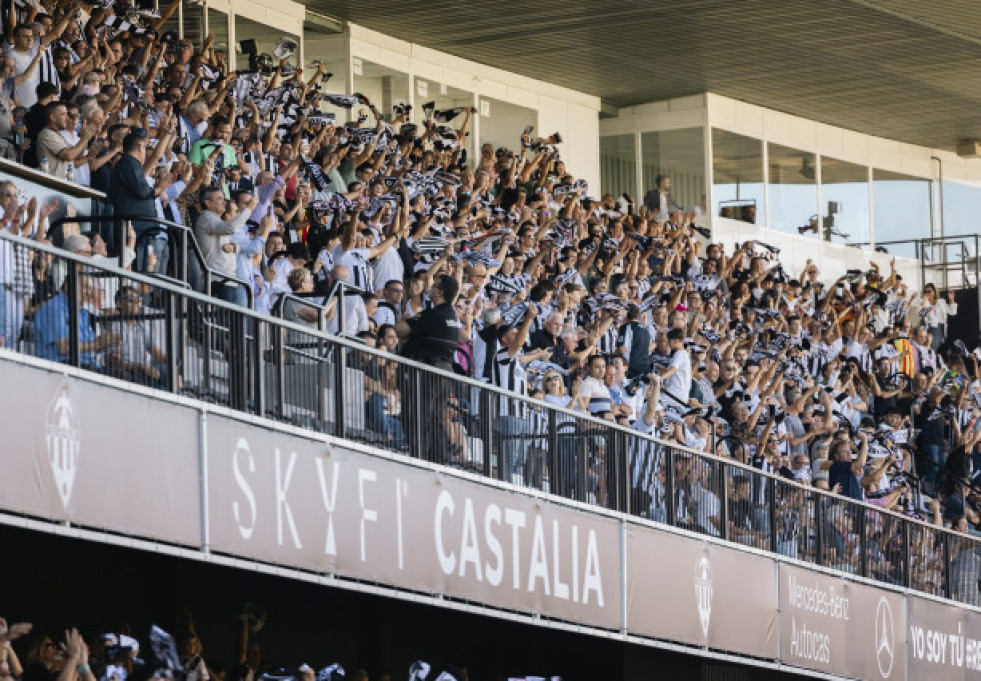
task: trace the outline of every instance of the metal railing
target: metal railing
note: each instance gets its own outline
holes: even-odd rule
[[[134,221],[148,223],[155,226],[142,232],[137,238],[136,247],[139,251],[141,241],[153,238],[156,234],[165,233],[170,241],[176,244],[175,257],[169,259],[170,271],[163,274],[200,291],[211,292],[213,283],[230,283],[241,287],[246,293],[250,307],[254,301],[252,287],[238,277],[218,272],[209,267],[190,227],[160,218],[113,214],[115,215],[61,217],[51,222],[45,237],[52,241],[63,230],[66,224],[82,223],[99,225],[110,224],[114,242],[119,245],[113,252],[113,257],[118,258],[119,266],[125,267],[125,244],[127,240],[128,224]]]
[[[981,286],[981,234],[964,234],[901,240],[877,241],[873,245],[885,247],[887,252],[891,252],[897,247],[912,247],[912,253],[908,256],[920,261],[920,284],[933,283],[942,289]],[[859,247],[869,246],[871,242],[861,242],[848,245]],[[931,277],[929,273],[938,273],[940,277]]]
[[[359,342],[361,339],[345,332],[347,315],[345,302],[349,296],[360,296],[364,293],[362,289],[342,281],[334,281],[326,295],[318,292],[281,294],[271,312],[275,316],[286,320],[296,315],[300,309],[307,309],[316,311],[317,319],[314,325],[319,331],[324,332],[328,330],[328,321],[336,318],[336,324],[338,331],[335,335]],[[331,314],[331,301],[336,299],[334,310]]]
[[[9,178],[16,183],[27,182],[45,187],[59,193],[77,198],[85,198],[101,200],[107,199],[105,194],[88,186],[83,185],[68,181],[40,171],[17,162],[0,157],[0,175],[8,173],[13,177]]]
[[[633,429],[554,406],[322,332],[315,328],[259,314],[154,278],[111,267],[95,268],[84,258],[16,237],[0,235],[12,247],[29,250],[40,263],[62,260],[67,274],[62,291],[28,310],[34,333],[21,341],[18,350],[162,389],[215,402],[232,408],[530,488],[833,569],[978,605],[979,543],[975,538],[766,473],[741,463],[661,441]],[[117,307],[98,303],[98,288],[115,287]],[[65,327],[60,311],[67,307],[70,321]]]

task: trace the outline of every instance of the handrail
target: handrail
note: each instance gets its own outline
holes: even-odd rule
[[[959,234],[955,235],[949,235],[925,237],[910,239],[893,240],[885,241],[876,240],[874,245],[891,245],[915,243],[930,242],[938,242],[960,240],[968,239],[973,240],[977,240],[979,235],[975,234]],[[872,242],[852,242],[848,245],[859,246],[871,245]]]
[[[283,306],[287,300],[299,300],[303,305],[323,311],[328,308],[331,301],[336,295],[339,301],[337,312],[338,330],[336,336],[346,338],[364,345],[363,339],[345,332],[345,309],[344,300],[347,295],[361,295],[365,291],[349,283],[339,280],[334,282],[327,294],[314,292],[304,293],[293,292],[281,294],[277,304],[273,309],[273,314],[278,318],[283,318]],[[317,328],[322,332],[326,332],[323,325],[324,321],[322,315],[318,320]],[[320,304],[308,301],[312,298],[322,298],[324,302]]]
[[[254,293],[250,284],[236,276],[218,272],[209,267],[190,227],[158,217],[150,217],[127,215],[105,215],[101,216],[88,216],[62,217],[52,222],[45,236],[49,238],[67,223],[114,223],[120,244],[119,253],[119,264],[122,269],[126,249],[121,245],[126,243],[126,222],[135,221],[147,222],[165,227],[169,237],[175,232],[180,235],[176,240],[180,245],[180,252],[175,260],[175,267],[181,267],[177,280],[188,283],[189,274],[188,269],[189,255],[192,250],[204,275],[206,291],[210,292],[212,280],[216,278],[222,281],[236,283],[247,291],[248,302],[251,308],[254,304]],[[149,230],[137,239],[139,240],[148,237]]]
[[[5,172],[55,190],[80,198],[101,199],[103,200],[107,198],[105,194],[90,187],[65,180],[4,158],[0,158],[0,172]]]
[[[364,291],[344,281],[336,280],[328,291],[327,295],[324,299],[325,305],[329,305],[331,299],[337,296],[339,300],[337,315],[338,315],[338,335],[347,338],[351,338],[351,336],[345,332],[345,297],[349,292],[354,295],[361,295]],[[355,339],[360,343],[362,339]]]
[[[948,540],[954,538],[960,541],[978,541],[973,538],[864,502],[857,501],[760,470],[747,464],[658,439],[628,427],[556,406],[540,400],[524,397],[498,387],[353,342],[352,340],[314,330],[309,327],[264,315],[191,290],[186,290],[160,279],[110,266],[94,266],[89,259],[17,236],[0,233],[0,238],[37,251],[48,253],[69,263],[69,290],[75,287],[72,276],[80,272],[97,269],[144,284],[187,300],[197,301],[216,310],[224,310],[219,316],[240,315],[244,323],[233,323],[229,326],[252,328],[259,321],[284,330],[294,330],[312,337],[313,341],[333,344],[346,351],[355,351],[422,372],[434,379],[441,378],[482,392],[481,404],[489,407],[497,397],[505,397],[538,412],[578,424],[586,434],[607,434],[610,438],[611,452],[609,466],[618,463],[614,457],[621,456],[628,467],[630,442],[647,442],[657,446],[668,462],[667,474],[671,479],[673,462],[678,455],[693,457],[730,469],[741,470],[753,479],[767,482],[771,491],[771,504],[775,503],[775,491],[779,482],[781,489],[798,490],[816,500],[817,508],[838,504],[845,508],[891,518],[910,527],[920,527]],[[626,486],[630,494],[630,471],[629,467],[614,472]],[[334,353],[335,365],[343,366],[345,352]],[[342,392],[334,397],[341,409],[346,399]],[[727,485],[722,485],[722,506],[726,507]],[[486,413],[482,406],[478,411],[492,419],[494,409],[490,408]],[[553,436],[549,434],[532,434],[535,440]],[[613,444],[617,442],[627,445],[617,453]],[[336,389],[343,391],[343,382],[334,384]],[[260,377],[256,382],[258,391],[263,388]],[[727,527],[722,533],[723,539],[729,535]],[[260,407],[264,400],[260,392],[258,402]],[[776,532],[776,527],[771,524],[770,533]],[[489,460],[489,450],[485,454],[485,462]],[[168,309],[168,316],[173,316],[173,309]],[[630,513],[628,499],[625,512]],[[77,349],[71,353],[77,359]],[[313,377],[317,372],[307,372]]]

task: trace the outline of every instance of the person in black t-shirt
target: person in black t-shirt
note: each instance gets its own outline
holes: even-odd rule
[[[868,435],[861,431],[858,436],[861,442],[858,456],[853,460],[849,442],[839,442],[834,446],[832,458],[824,462],[820,470],[829,470],[829,486],[833,489],[839,489],[842,495],[858,501],[864,501],[864,492],[860,483],[860,479],[863,474],[868,454]]]
[[[395,327],[401,341],[404,345],[403,356],[444,369],[451,370],[453,357],[459,342],[462,326],[457,317],[453,304],[458,292],[459,285],[456,279],[447,275],[441,275],[431,288],[429,294],[434,306],[409,319],[399,320]]]
[[[417,370],[406,366],[401,376],[403,431],[406,435],[411,451],[417,456],[438,462],[448,462],[460,457],[461,452],[455,450],[450,438],[451,422],[455,416],[447,405],[456,404],[454,389],[455,381],[437,376],[424,376]],[[459,286],[457,280],[447,275],[440,275],[428,292],[434,306],[409,319],[400,319],[394,327],[403,345],[403,356],[452,372],[452,360],[460,339],[461,324],[458,319],[453,305]]]
[[[559,312],[552,312],[547,318],[542,328],[530,334],[528,341],[531,350],[543,349],[548,350],[553,350],[552,361],[564,367],[568,367],[568,354],[560,338],[564,327],[564,318]]]
[[[627,309],[626,322],[619,330],[617,342],[618,350],[622,349],[628,360],[629,367],[627,376],[631,378],[650,373],[652,366],[650,355],[651,337],[646,327],[640,323],[641,314],[639,308],[636,304],[631,303]]]

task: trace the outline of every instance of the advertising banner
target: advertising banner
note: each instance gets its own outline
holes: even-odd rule
[[[207,427],[209,523],[212,550],[425,593],[436,593],[499,608],[552,617],[610,629],[621,628],[619,522],[427,470],[276,432],[242,428],[239,422],[209,414]]]
[[[981,613],[954,607],[925,598],[911,595],[907,597],[909,679],[923,678],[938,681],[981,681]]]
[[[779,567],[780,583],[780,658],[784,663],[818,671],[852,678],[906,680],[906,630],[904,596],[851,581],[843,577],[781,563]]]
[[[765,658],[776,658],[777,599],[775,563],[772,559],[642,526],[630,525],[627,531],[627,629],[634,634],[720,649]]]
[[[201,516],[198,465],[198,412],[192,409],[48,371],[4,361],[0,363],[0,410],[4,423],[0,461],[0,508],[20,513],[174,543],[198,547],[201,541]]]

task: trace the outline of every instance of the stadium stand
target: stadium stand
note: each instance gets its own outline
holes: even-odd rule
[[[871,266],[828,281],[811,261],[800,271],[785,271],[778,248],[751,240],[729,253],[673,201],[667,177],[638,202],[630,195],[590,198],[589,186],[569,173],[554,146],[562,140],[527,129],[511,150],[484,145],[472,159],[465,144],[474,109],[424,106],[425,123],[411,123],[406,105],[382,113],[366,96],[327,93],[324,65],[307,75],[281,61],[273,68],[233,72],[208,36],[199,47],[154,33],[178,5],[176,1],[155,15],[123,19],[98,7],[84,17],[70,4],[39,15],[35,5],[13,6],[4,22],[6,79],[0,97],[0,135],[5,158],[100,193],[94,216],[79,216],[61,201],[39,203],[12,179],[0,184],[0,341],[3,347],[292,423],[810,562],[978,604],[978,561],[970,536],[981,532],[981,500],[976,487],[981,437],[981,352],[948,335],[949,319],[959,313],[955,295],[930,285],[914,292],[896,271]],[[337,122],[348,111],[356,123]]]

